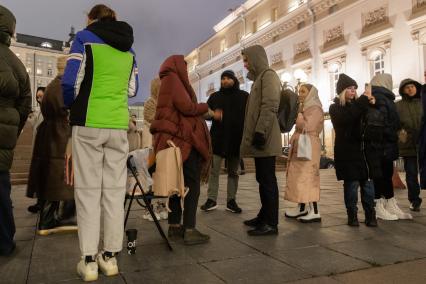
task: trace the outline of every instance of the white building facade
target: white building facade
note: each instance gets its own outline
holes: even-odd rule
[[[240,80],[242,89],[250,90],[251,83],[247,80],[241,56],[241,49],[258,43],[266,48],[271,67],[277,71],[283,83],[294,86],[299,82],[309,82],[317,87],[326,113],[335,95],[335,84],[340,73],[346,73],[358,82],[360,94],[364,91],[364,84],[369,82],[376,73],[390,73],[393,77],[395,94],[401,81],[407,77],[423,82],[426,63],[426,0],[300,0],[249,0],[215,27],[216,34],[187,56],[191,83],[201,101],[206,101],[211,93],[220,87],[220,74],[227,69],[233,69]],[[330,120],[326,115],[325,130],[322,136],[324,149],[328,156],[333,156],[333,144],[334,136]],[[283,145],[288,144],[288,136],[283,135]]]
[[[37,87],[45,87],[57,76],[57,58],[68,53],[69,47],[69,43],[67,42],[49,39],[33,36],[21,34],[17,34],[12,40],[10,48],[17,56],[25,66],[29,76],[31,84],[31,89],[33,98],[32,101],[32,109],[38,108],[38,106],[35,98]]]

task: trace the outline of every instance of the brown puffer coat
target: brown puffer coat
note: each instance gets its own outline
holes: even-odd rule
[[[211,156],[211,148],[210,135],[205,121],[202,116],[208,112],[208,105],[205,103],[197,103],[197,99],[195,93],[190,85],[185,61],[183,55],[175,55],[168,58],[162,65],[160,69],[160,73],[161,85],[159,93],[155,119],[152,123],[150,128],[151,132],[154,136],[154,149],[156,153],[169,147],[166,141],[171,140],[181,149],[183,162],[187,160],[193,147],[199,153],[205,162],[204,173],[207,171]]]
[[[39,126],[35,142],[28,183],[27,197],[37,197],[43,200],[53,201],[70,200],[74,199],[74,192],[72,187],[66,185],[64,181],[65,154],[67,142],[71,135],[71,129],[68,122],[68,113],[65,109],[63,103],[61,81],[61,77],[59,75],[48,85],[41,105],[41,111],[45,120]]]

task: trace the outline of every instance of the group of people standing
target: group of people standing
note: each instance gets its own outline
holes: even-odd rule
[[[116,254],[122,250],[124,223],[124,203],[127,175],[126,164],[129,148],[127,133],[129,118],[127,98],[137,94],[138,74],[133,45],[133,31],[130,25],[117,19],[115,12],[105,5],[95,5],[88,14],[87,28],[77,33],[68,56],[58,60],[58,76],[48,86],[40,107],[44,120],[38,129],[27,194],[40,198],[40,234],[47,233],[74,215],[76,210],[81,259],[77,265],[77,272],[85,282],[98,279],[98,269],[108,276],[119,274]],[[234,213],[243,211],[237,204],[238,168],[241,158],[254,158],[261,205],[258,215],[243,223],[250,228],[247,232],[250,236],[278,235],[279,190],[275,171],[276,157],[282,155],[281,134],[277,115],[283,90],[278,74],[270,67],[264,47],[257,45],[245,48],[242,52],[243,63],[253,83],[250,94],[239,89],[240,84],[233,71],[227,70],[221,76],[221,88],[204,103],[199,103],[189,80],[186,61],[182,55],[169,56],[160,67],[159,76],[151,85],[152,93],[145,106],[142,145],[153,148],[155,153],[167,148],[171,140],[182,152],[184,184],[190,189],[184,199],[184,211],[179,197],[171,196],[170,203],[168,238],[182,241],[187,245],[207,243],[211,237],[195,228],[201,184],[208,181],[208,200],[200,207],[207,212],[217,207],[219,173],[222,162],[226,158],[228,175],[226,209]],[[421,204],[420,189],[426,187],[426,127],[423,114],[426,107],[425,94],[420,98],[423,87],[417,82],[409,79],[402,82],[400,89],[402,100],[396,103],[390,74],[376,74],[362,96],[357,96],[358,83],[343,73],[339,78],[336,89],[338,96],[330,108],[330,115],[336,133],[335,158],[337,179],[344,181],[344,198],[350,226],[358,226],[357,202],[359,186],[367,226],[377,226],[376,218],[391,220],[413,218],[398,207],[392,188],[393,162],[400,156],[404,156],[411,210],[418,211]],[[28,75],[23,65],[8,47],[14,33],[15,19],[10,11],[0,5],[0,57],[5,58],[0,65],[2,88],[0,95],[0,212],[0,254],[9,256],[15,248],[9,172],[17,139],[30,112],[31,93]],[[321,142],[319,136],[323,129],[324,114],[317,88],[309,83],[298,86],[299,107],[288,160],[285,199],[297,204],[284,215],[304,223],[320,222],[320,170]],[[310,139],[311,159],[300,159],[297,153],[303,137]],[[99,252],[101,219],[104,225],[103,246]],[[419,165],[423,183],[420,188],[418,179]],[[205,120],[213,120],[210,132]],[[56,143],[39,143],[51,139]]]

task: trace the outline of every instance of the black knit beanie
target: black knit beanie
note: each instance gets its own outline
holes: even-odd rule
[[[338,81],[336,87],[336,93],[339,94],[343,92],[346,88],[353,86],[355,86],[355,88],[358,88],[358,86],[355,80],[343,73],[339,75]]]

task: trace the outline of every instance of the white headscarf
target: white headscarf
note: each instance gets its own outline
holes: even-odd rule
[[[320,107],[322,110],[322,104],[319,97],[317,88],[316,87],[312,85],[311,89],[308,95],[305,99],[303,105],[303,111],[311,107],[316,106]]]

